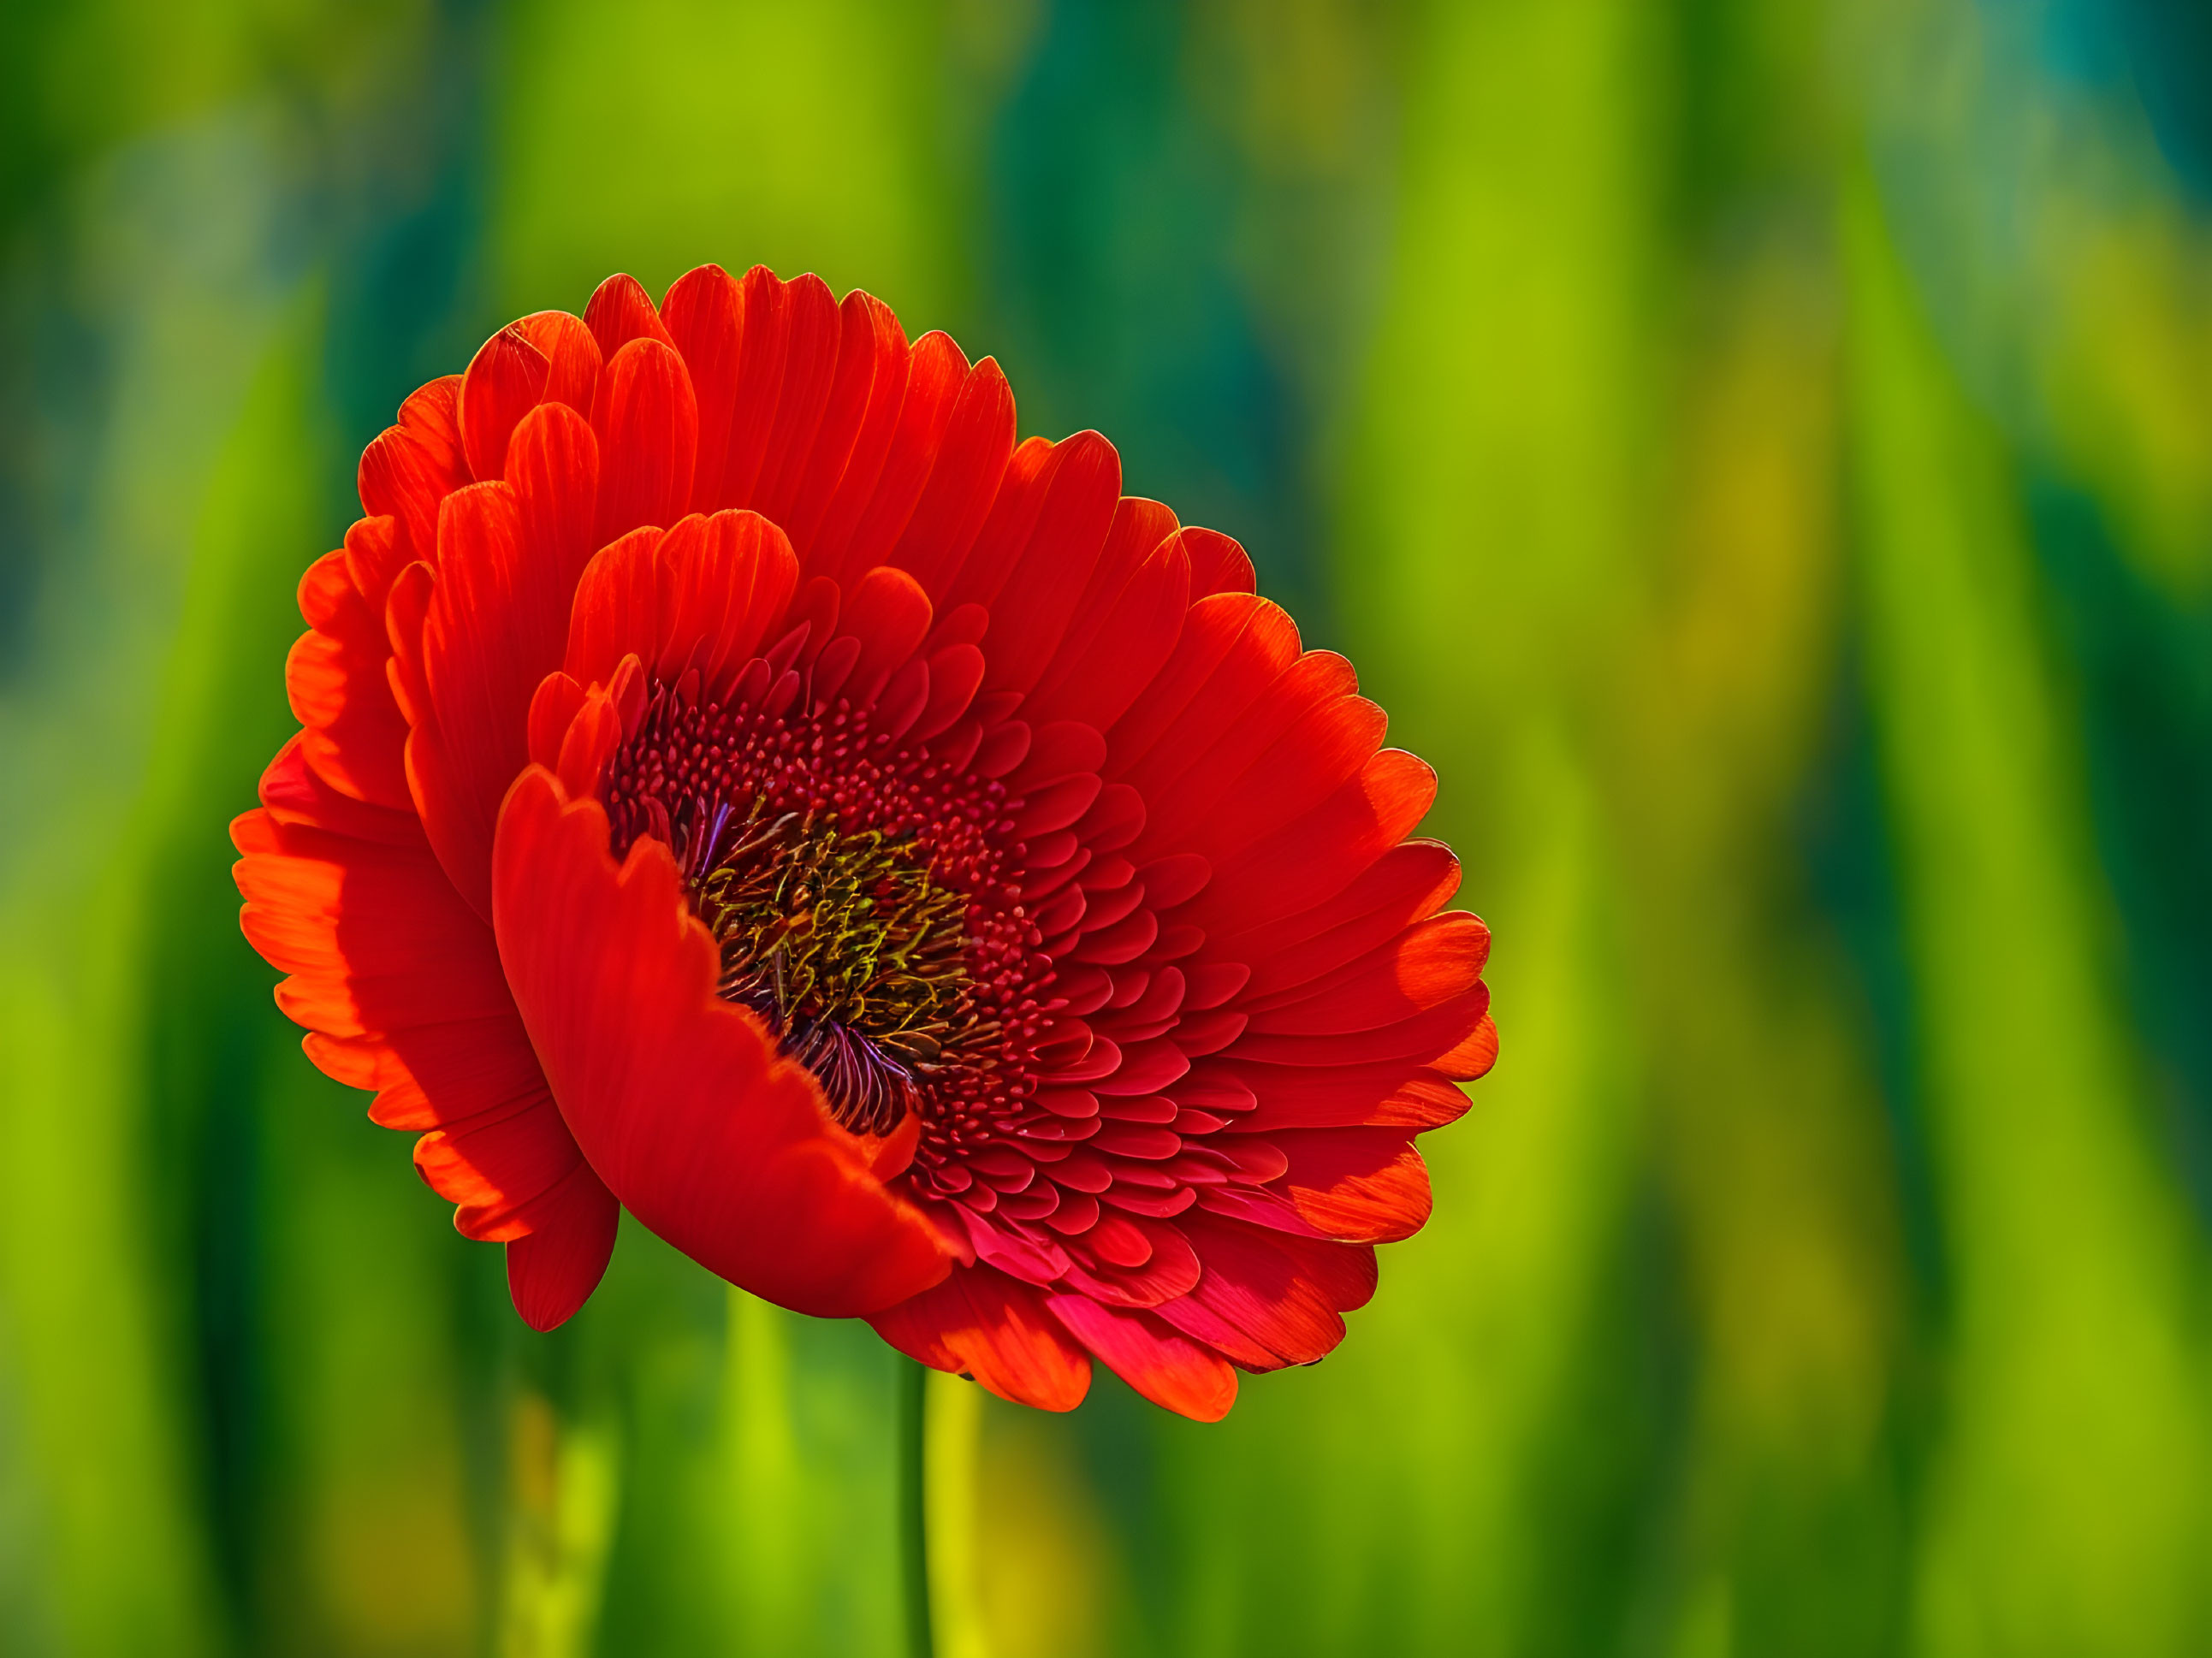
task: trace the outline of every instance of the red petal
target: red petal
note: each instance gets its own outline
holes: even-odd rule
[[[991,608],[987,688],[1025,690],[1037,681],[1064,634],[1103,550],[1118,508],[1121,477],[1119,456],[1102,436],[1086,431],[1052,446],[1024,444],[1008,469],[998,502],[944,601],[948,605],[975,602]]]
[[[1066,828],[1081,817],[1099,795],[1103,786],[1094,773],[1061,778],[1058,782],[1030,788],[1023,810],[1016,816],[1016,833],[1027,841],[1033,842],[1047,835]]]
[[[526,1322],[537,1331],[549,1331],[564,1322],[588,1297],[602,1277],[617,1237],[619,1206],[587,1167],[581,1168],[560,1195],[558,1209],[542,1217],[535,1231],[507,1245],[507,1272],[512,1302]]]
[[[1056,1295],[1047,1297],[1048,1309],[1096,1356],[1141,1394],[1166,1408],[1200,1422],[1221,1420],[1234,1403],[1237,1385],[1234,1370],[1214,1352],[1185,1338],[1152,1315],[1139,1311],[1109,1309],[1081,1295]]]
[[[1235,1058],[1290,1065],[1337,1066],[1407,1060],[1441,1067],[1443,1056],[1453,1052],[1474,1034],[1487,1014],[1490,998],[1487,987],[1478,981],[1468,988],[1415,1014],[1386,1023],[1349,1032],[1324,1032],[1294,1027],[1287,1031],[1248,1032],[1235,1043]]]
[[[489,915],[492,832],[501,799],[527,758],[527,718],[532,696],[543,676],[558,665],[566,627],[567,594],[556,573],[527,558],[516,494],[504,482],[472,485],[451,495],[441,518],[439,567],[421,635],[421,666],[429,710],[416,724],[407,747],[410,782],[428,835],[453,884],[481,914]]]
[[[1189,925],[1210,931],[1224,924],[1255,927],[1334,897],[1416,826],[1435,799],[1435,773],[1424,762],[1401,750],[1383,750],[1320,806],[1217,867],[1213,881],[1179,914]]]
[[[1348,1128],[1278,1133],[1270,1138],[1289,1159],[1289,1171],[1276,1183],[1296,1212],[1319,1232],[1334,1239],[1369,1244],[1400,1241],[1419,1230],[1431,1213],[1431,1194],[1425,1163],[1403,1131],[1388,1128]]]
[[[987,357],[966,376],[946,425],[930,477],[899,539],[883,561],[908,571],[933,598],[947,592],[991,510],[1014,448],[1015,415],[1012,394],[997,363]]]
[[[392,582],[407,561],[402,547],[398,521],[387,516],[356,520],[347,531],[344,545],[348,572],[357,592],[366,600],[371,611],[380,616]]]
[[[1103,1301],[1119,1306],[1150,1308],[1191,1291],[1202,1272],[1199,1260],[1177,1225],[1164,1218],[1144,1215],[1111,1214],[1103,1216],[1084,1241],[1099,1255],[1102,1263],[1095,1276],[1073,1268],[1066,1274],[1071,1283]],[[1130,1234],[1142,1240],[1142,1254],[1134,1259],[1127,1244]],[[1117,1187],[1106,1199],[1111,1204],[1125,1194],[1126,1187]],[[1116,1258],[1107,1257],[1117,1236],[1123,1248]],[[1178,1213],[1187,1205],[1188,1191],[1179,1194]]]
[[[555,309],[533,313],[511,325],[548,360],[549,372],[541,394],[544,401],[560,403],[588,417],[604,360],[600,348],[584,321],[570,313]]]
[[[1232,1077],[1255,1095],[1258,1104],[1237,1121],[1237,1129],[1261,1133],[1283,1129],[1388,1125],[1418,1130],[1440,1127],[1463,1115],[1468,1106],[1468,1096],[1433,1066],[1401,1061],[1362,1066],[1319,1067],[1257,1065],[1236,1060],[1211,1062],[1207,1077]]]
[[[1073,1410],[1087,1392],[1091,1368],[1085,1352],[1046,1311],[1039,1291],[988,1266],[955,1267],[941,1284],[868,1319],[884,1340],[917,1360],[938,1369],[968,1375],[991,1392],[1014,1402],[1054,1411]]]
[[[661,678],[673,682],[687,667],[696,666],[710,692],[743,668],[771,630],[781,628],[798,575],[797,561],[780,529],[752,512],[724,510],[707,519],[690,514],[665,534],[642,528],[602,549],[587,567],[573,600],[564,670],[580,683],[606,683],[625,655],[636,654]]]
[[[672,347],[653,338],[636,338],[613,353],[598,386],[591,422],[599,441],[600,473],[597,541],[602,544],[640,525],[669,526],[683,515],[692,489],[699,419],[693,388],[682,356]]]
[[[912,727],[915,740],[933,738],[949,728],[967,712],[981,684],[986,665],[982,653],[975,645],[962,643],[937,651],[928,658],[928,701]]]
[[[311,1032],[302,1043],[310,1058],[325,1074],[349,1085],[377,1090],[368,1115],[381,1127],[417,1133],[489,1114],[506,1114],[546,1092],[544,1078],[519,1018],[511,1007],[490,1017],[465,1021],[410,1027],[365,1037],[341,1037]]]
[[[1083,843],[1097,853],[1106,853],[1126,845],[1141,831],[1145,817],[1145,804],[1139,793],[1124,784],[1109,783],[1078,828]]]
[[[1002,1225],[998,1218],[981,1215],[970,1206],[976,1194],[972,1189],[955,1213],[979,1260],[1012,1275],[1037,1284],[1048,1284],[1066,1272],[1072,1263],[1065,1252],[1053,1239],[1033,1228]]]
[[[469,481],[467,470],[458,450],[445,454],[412,430],[397,426],[388,428],[365,448],[357,474],[359,495],[368,517],[393,517],[399,531],[398,563],[434,558],[439,508],[446,495]]]
[[[635,656],[625,657],[612,686],[594,686],[588,691],[562,739],[558,756],[551,769],[572,797],[581,797],[594,789],[607,760],[622,740],[623,718],[619,708],[626,689],[641,686],[642,675]]]
[[[688,272],[671,286],[659,313],[672,343],[683,355],[694,387],[698,414],[697,459],[691,501],[692,509],[706,513],[736,504],[723,482],[732,425],[737,415],[738,385],[744,337],[744,304],[737,282],[719,265],[707,264]]]
[[[1267,999],[1247,999],[1240,1004],[1250,1015],[1249,1029],[1255,1034],[1320,1035],[1364,1030],[1403,1020],[1469,991],[1480,978],[1490,938],[1483,924],[1466,912],[1452,912],[1413,925],[1376,950],[1317,979]]]
[[[1257,1226],[1299,1236],[1319,1238],[1324,1236],[1299,1213],[1281,1193],[1268,1188],[1224,1184],[1198,1187],[1198,1205],[1205,1210]]]
[[[1142,767],[1145,774],[1164,781],[1185,767],[1200,748],[1209,746],[1299,658],[1297,628],[1277,606],[1246,595],[1229,594],[1199,600],[1188,611],[1182,632],[1165,666],[1109,732],[1109,774],[1128,779]]]
[[[915,343],[908,356],[903,394],[879,469],[865,476],[857,445],[852,468],[815,545],[805,561],[806,568],[846,582],[884,561],[904,530],[935,466],[960,393],[971,372],[966,358],[946,336],[934,331]]]
[[[1152,1309],[1157,1316],[1183,1334],[1223,1355],[1242,1369],[1261,1373],[1281,1369],[1286,1361],[1249,1333],[1200,1302],[1194,1296],[1187,1295],[1163,1303]]]
[[[929,599],[912,574],[892,567],[879,567],[867,574],[851,591],[841,619],[841,631],[860,641],[861,653],[847,682],[847,693],[857,706],[868,705],[893,671],[909,659],[928,634],[933,613]]]
[[[1139,497],[1124,496],[1118,501],[1104,543],[1074,614],[1056,649],[1062,657],[1083,652],[1104,628],[1118,597],[1164,544],[1176,537],[1177,523],[1173,512],[1164,504]]]
[[[1251,561],[1242,546],[1231,537],[1211,530],[1188,526],[1182,531],[1180,540],[1190,563],[1192,599],[1218,592],[1253,593],[1257,588]]]
[[[417,1146],[416,1164],[441,1194],[460,1206],[455,1224],[469,1236],[510,1241],[544,1229],[563,1233],[613,1206],[562,1124],[507,993],[488,930],[463,904],[424,851],[364,842],[250,814],[234,830],[244,856],[236,866],[246,933],[267,958],[294,975],[280,990],[280,1003],[311,1031],[304,1046],[317,1066],[341,1082],[379,1090],[370,1115],[387,1126],[430,1130]],[[571,1248],[556,1237],[547,1250]]]
[[[1104,731],[1117,722],[1165,665],[1180,637],[1191,595],[1190,574],[1176,537],[1156,544],[1115,591],[1103,592],[1095,602],[1087,595],[1077,623],[1024,705],[1030,717],[1077,719]],[[1095,623],[1086,627],[1084,617],[1095,614]]]
[[[1340,891],[1295,914],[1274,922],[1212,935],[1207,954],[1248,962],[1250,974],[1241,1002],[1252,1006],[1279,992],[1310,982],[1391,937],[1406,926],[1437,913],[1461,884],[1459,861],[1443,843],[1428,841],[1406,842],[1389,850]]]
[[[329,784],[354,798],[392,809],[412,811],[403,762],[407,727],[394,701],[386,669],[390,647],[383,616],[358,592],[349,573],[357,560],[345,553],[333,553],[317,562],[301,580],[301,605],[313,626],[296,641],[286,662],[286,688],[292,711],[306,729],[303,750],[309,762]],[[388,533],[389,519],[357,524],[348,542],[367,543]]]
[[[635,653],[643,660],[657,660],[660,637],[659,550],[665,537],[663,531],[646,526],[632,531],[600,550],[586,565],[573,598],[562,670],[581,685],[607,683],[625,655]]]
[[[459,398],[462,375],[448,374],[428,382],[404,398],[398,412],[398,424],[419,442],[439,466],[451,473],[457,483],[468,481],[462,457],[462,443],[459,421]]]
[[[465,452],[471,472],[478,479],[497,478],[504,473],[508,439],[523,415],[538,404],[545,389],[550,367],[547,358],[528,340],[518,325],[508,325],[480,347],[465,375],[459,411]]]
[[[781,529],[754,512],[725,510],[705,520],[690,519],[696,532],[680,538],[672,531],[655,552],[663,610],[653,634],[622,643],[617,655],[635,652],[656,662],[658,677],[671,683],[695,665],[709,695],[723,689],[771,633],[779,629],[798,580],[799,564]]]
[[[809,572],[827,569],[867,506],[898,430],[910,378],[911,350],[894,314],[875,298],[855,289],[840,307],[841,336],[835,380],[806,469],[782,522]]]
[[[421,823],[410,807],[402,811],[363,802],[335,788],[306,760],[304,732],[289,740],[264,770],[258,786],[258,799],[276,822],[329,829],[353,838],[400,846],[425,847]]]
[[[410,1026],[497,1015],[508,1008],[489,937],[427,853],[410,847],[372,844],[315,829],[281,826],[258,811],[234,824],[234,836],[245,853],[234,870],[246,903],[240,920],[247,937],[266,960],[293,976],[278,990],[279,1005],[308,1029],[347,1036],[387,1033]]]
[[[811,1077],[779,1056],[757,1020],[714,993],[720,960],[712,938],[686,912],[674,866],[660,842],[641,839],[619,871],[608,853],[606,816],[594,801],[564,805],[550,774],[533,767],[518,780],[501,812],[495,856],[495,914],[502,963],[563,1114],[595,1169],[639,1221],[726,1278],[796,1310],[833,1317],[878,1311],[939,1281],[948,1267],[945,1247],[929,1222],[870,1174],[863,1149],[828,1119]]]
[[[1239,696],[1209,709],[1207,698],[1198,697],[1150,755],[1120,774],[1147,796],[1149,817],[1142,844],[1158,851],[1236,844],[1235,831],[1193,838],[1195,829],[1218,817],[1239,817],[1284,798],[1296,802],[1265,823],[1268,829],[1313,806],[1377,750],[1384,725],[1379,708],[1351,695],[1357,683],[1349,663],[1332,652],[1305,653],[1249,701]],[[1258,789],[1245,782],[1247,775],[1265,781]],[[1241,831],[1246,843],[1255,837],[1248,827]]]
[[[1138,872],[1146,887],[1147,902],[1162,911],[1176,908],[1197,895],[1212,878],[1212,861],[1195,853],[1178,853],[1146,864]],[[1225,988],[1210,999],[1194,1001],[1191,1005],[1200,1008],[1217,1006],[1234,991]],[[1240,985],[1249,975],[1249,969],[1237,975]]]
[[[716,498],[720,504],[751,507],[764,454],[776,429],[785,368],[791,345],[791,313],[794,296],[765,266],[755,265],[739,283],[742,344],[733,385],[733,404]]]
[[[1304,1272],[1290,1248],[1307,1242],[1262,1231],[1200,1212],[1187,1217],[1182,1224],[1202,1263],[1202,1273],[1190,1297],[1290,1363],[1310,1363],[1333,1351],[1345,1334],[1342,1319],[1323,1289]]]
[[[1320,1294],[1339,1312],[1353,1310],[1366,1305],[1375,1292],[1378,1277],[1376,1249],[1372,1245],[1352,1244],[1270,1231],[1267,1236],[1273,1247],[1291,1257],[1303,1277],[1314,1284]]]
[[[386,665],[388,684],[402,715],[411,723],[429,717],[429,703],[422,671],[422,635],[436,578],[431,564],[417,562],[403,568],[394,578],[386,605],[386,624],[391,654]]]
[[[1379,750],[1388,722],[1380,707],[1363,697],[1344,696],[1308,708],[1241,771],[1232,772],[1233,755],[1217,756],[1206,764],[1219,767],[1217,779],[1190,779],[1158,804],[1148,835],[1132,847],[1132,857],[1146,857],[1166,847],[1196,849],[1221,862],[1313,810],[1360,770]],[[1266,722],[1255,718],[1250,722],[1255,743]],[[1226,785],[1217,781],[1218,774],[1230,774]]]
[[[623,346],[641,337],[672,345],[671,337],[642,285],[628,274],[617,274],[603,281],[588,302],[584,320],[599,345],[603,360],[611,360]]]
[[[769,518],[781,520],[802,485],[833,391],[844,322],[830,289],[817,277],[808,274],[781,286],[781,347],[774,380],[766,385],[761,404],[765,426],[757,433],[746,425],[732,434],[730,483],[734,504],[751,506]],[[753,307],[748,286],[748,374],[739,393],[741,411],[750,384]],[[756,273],[771,284],[774,279],[763,269]]]
[[[507,449],[506,477],[516,497],[528,580],[537,604],[558,615],[564,629],[570,598],[596,544],[591,538],[597,506],[599,475],[598,442],[586,420],[567,404],[548,400],[528,413],[517,428]]]
[[[537,1096],[506,1112],[489,1114],[425,1133],[417,1141],[413,1157],[419,1173],[440,1194],[458,1206],[454,1224],[462,1235],[480,1241],[507,1242],[528,1234],[535,1206],[553,1206],[556,1190],[580,1171],[589,1173],[550,1095],[541,1084]]]
[[[1447,1077],[1461,1081],[1473,1080],[1486,1074],[1495,1062],[1498,1050],[1498,1031],[1492,1017],[1487,1011],[1474,1029],[1452,1048],[1432,1062],[1436,1069]]]

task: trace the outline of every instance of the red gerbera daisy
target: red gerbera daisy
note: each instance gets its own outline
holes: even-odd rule
[[[1084,1396],[1094,1357],[1167,1408],[1212,1420],[1234,1400],[1235,1374],[1320,1358],[1375,1284],[1374,1246],[1418,1230],[1431,1203],[1414,1135],[1454,1119],[1494,1054],[1479,920],[1441,909],[1458,879],[1444,846],[1407,838],[1433,799],[1432,773],[1396,750],[1342,657],[1307,651],[1235,542],[1121,492],[1116,452],[1097,433],[1019,443],[1006,379],[936,332],[912,343],[872,296],[706,266],[678,280],[658,310],[635,280],[611,278],[586,312],[526,317],[410,398],[361,461],[362,520],[306,575],[287,684],[301,723],[234,830],[246,936],[287,977],[276,993],[319,1067],[375,1094],[374,1121],[419,1133],[415,1162],[470,1237],[505,1243],[514,1304],[534,1327],[557,1326],[592,1292],[610,1256],[618,1207],[727,1280],[803,1313],[866,1316],[895,1347],[1019,1401],[1064,1410]]]

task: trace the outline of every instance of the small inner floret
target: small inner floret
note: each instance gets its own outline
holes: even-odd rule
[[[721,949],[720,994],[757,1013],[786,1054],[813,1072],[836,1120],[858,1133],[888,1134],[912,1111],[924,1119],[923,1168],[1024,1107],[1035,1089],[1035,1047],[1044,1028],[1052,970],[1006,872],[1013,848],[1003,787],[871,732],[866,713],[844,707],[775,713],[748,698],[744,683],[729,707],[695,701],[683,688],[655,685],[636,732],[611,756],[601,786],[617,858],[643,835],[670,847],[696,914]]]

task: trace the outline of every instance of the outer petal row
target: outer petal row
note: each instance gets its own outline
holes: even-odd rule
[[[447,883],[411,816],[353,801],[321,782],[295,738],[272,764],[262,786],[265,805],[233,824],[245,933],[266,958],[289,975],[277,992],[280,1006],[308,1030],[306,1051],[334,1079],[378,1092],[370,1115],[386,1126],[417,1132],[416,1166],[428,1184],[457,1206],[456,1225],[468,1236],[508,1244],[510,1279],[518,1309],[535,1327],[550,1328],[568,1318],[597,1285],[615,1239],[617,1206],[568,1137],[512,1004],[490,935]]]

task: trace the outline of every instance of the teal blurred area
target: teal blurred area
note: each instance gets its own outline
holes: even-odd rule
[[[12,0],[0,13],[0,1653],[35,1658],[897,1653],[890,1356],[863,1327],[805,1321],[729,1290],[630,1225],[600,1295],[550,1339],[514,1318],[495,1249],[464,1242],[393,1136],[307,1065],[235,924],[226,826],[291,724],[282,688],[298,576],[354,517],[353,460],[403,398],[516,313],[582,302],[616,269],[660,288],[696,263],[815,270],[1004,363],[1029,432],[1105,431],[1139,492],[1241,538],[1312,642],[1343,648],[1444,785],[1436,817],[1492,927],[1503,1060],[1462,1123],[1428,1141],[1437,1210],[1326,1363],[1247,1382],[1222,1425],[1170,1418],[1106,1379],[1066,1418],[932,1382],[935,1585],[947,1658],[1364,1654],[1641,1658],[2051,1657],[2212,1652],[2212,22],[2185,0]]]

